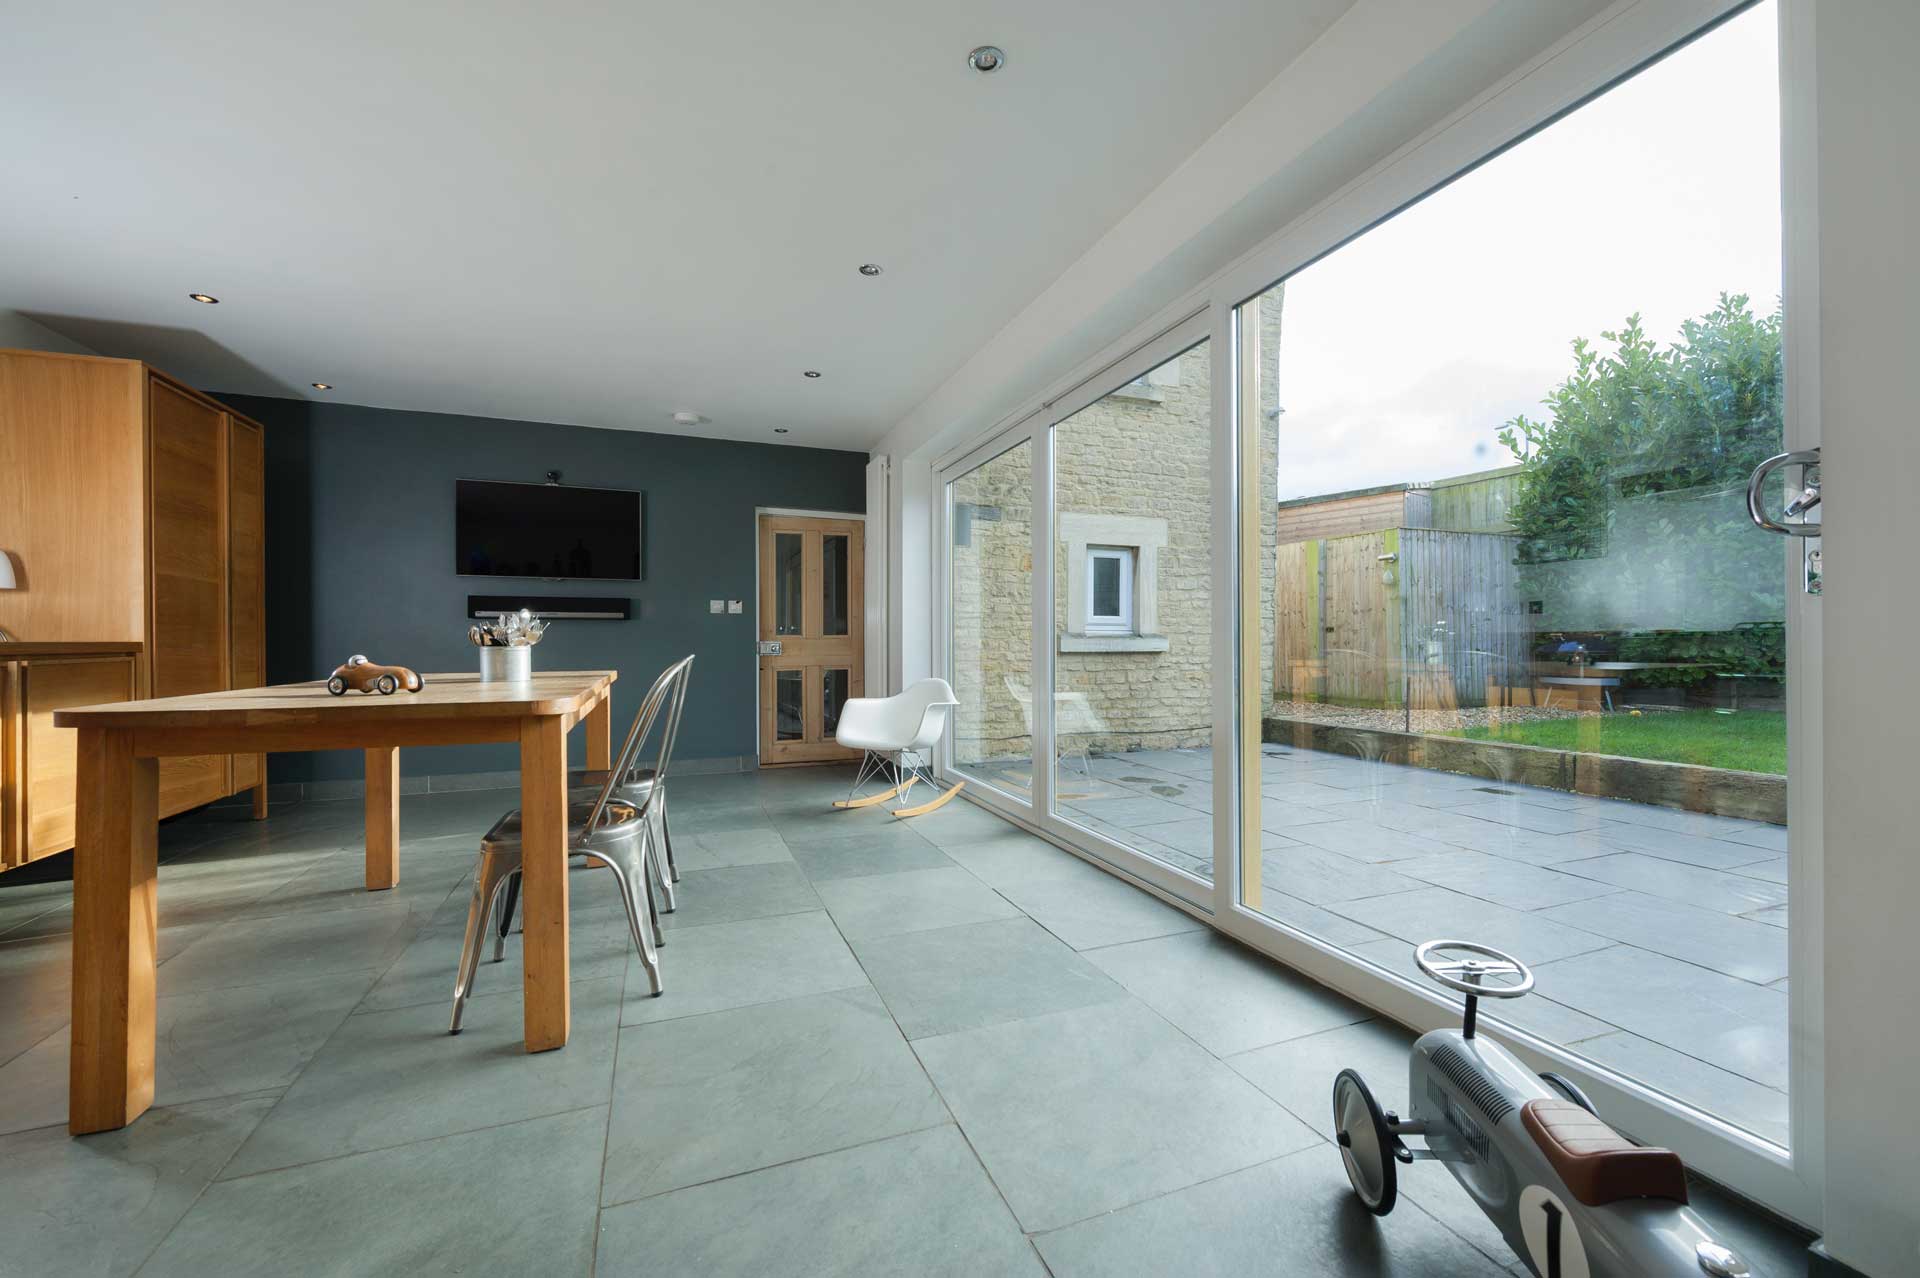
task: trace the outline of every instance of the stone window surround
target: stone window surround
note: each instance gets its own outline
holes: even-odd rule
[[[1156,653],[1169,651],[1169,639],[1158,632],[1157,558],[1167,542],[1167,524],[1164,519],[1118,515],[1061,512],[1058,516],[1059,537],[1066,547],[1068,617],[1066,631],[1057,638],[1060,653]],[[1132,548],[1136,564],[1133,597],[1135,626],[1133,634],[1088,634],[1088,549],[1095,546]]]

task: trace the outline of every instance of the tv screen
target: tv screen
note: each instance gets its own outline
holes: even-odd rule
[[[642,494],[636,491],[572,486],[467,480],[456,480],[456,572],[472,576],[637,580],[641,578]]]

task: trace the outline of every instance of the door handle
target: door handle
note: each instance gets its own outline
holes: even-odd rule
[[[1820,448],[1785,452],[1768,458],[1755,468],[1747,488],[1747,505],[1750,518],[1761,529],[1783,535],[1805,538],[1821,536],[1821,522],[1781,523],[1767,516],[1762,509],[1762,490],[1769,478],[1781,468],[1795,465],[1811,470],[1819,466],[1821,458]],[[1800,515],[1820,505],[1820,482],[1816,474],[1806,478],[1801,493],[1787,504],[1784,513],[1788,515]]]

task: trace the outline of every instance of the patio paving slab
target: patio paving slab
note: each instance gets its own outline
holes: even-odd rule
[[[1332,944],[1349,947],[1384,938],[1383,934],[1334,912],[1265,885],[1265,876],[1263,872],[1263,886],[1257,909],[1269,918]]]
[[[1544,915],[1516,910],[1444,888],[1431,887],[1416,891],[1346,902],[1337,911],[1408,943],[1416,944],[1440,937],[1467,938],[1511,953],[1533,966],[1607,947],[1613,943],[1609,938]]]
[[[1387,867],[1357,860],[1314,845],[1303,844],[1262,852],[1262,888],[1281,891],[1317,906],[1333,907],[1339,903],[1419,890],[1425,885],[1421,881],[1402,875]]]
[[[1617,1030],[1618,1026],[1554,999],[1550,984],[1521,999],[1483,1005],[1481,1020],[1497,1035],[1505,1025],[1521,1029],[1560,1045],[1572,1045]],[[1417,969],[1414,959],[1415,946],[1396,937],[1347,947],[1350,952],[1405,976],[1426,988],[1433,988],[1429,979]]]
[[[1002,888],[1006,898],[1063,942],[1080,951],[1205,928],[1207,924],[1109,874],[1101,873],[1098,880],[1030,880]]]
[[[1623,892],[1540,911],[1537,917],[1548,919],[1761,985],[1788,975],[1788,938],[1783,930],[1727,914],[1636,892]]]
[[[1743,914],[1786,903],[1787,888],[1734,872],[1717,871],[1636,852],[1621,853],[1565,863],[1558,868],[1565,874],[1595,880],[1674,901],[1683,901],[1703,908],[1731,914]]]
[[[1734,1074],[1675,1049],[1623,1030],[1582,1041],[1576,1049],[1583,1055],[1686,1102],[1707,1109],[1753,1133],[1783,1146],[1789,1141],[1789,1107],[1787,1093]]]
[[[1753,861],[1750,847],[1724,840],[1671,831],[1653,826],[1610,821],[1577,837],[1592,846],[1607,850],[1641,851],[1654,856],[1712,869],[1730,869]]]
[[[1397,873],[1513,909],[1534,911],[1609,894],[1620,890],[1616,885],[1465,849],[1392,863],[1393,870]]]
[[[1369,821],[1348,819],[1327,821],[1292,828],[1287,833],[1288,837],[1352,858],[1374,863],[1391,862],[1425,855],[1444,854],[1452,848],[1450,844],[1378,825]]]

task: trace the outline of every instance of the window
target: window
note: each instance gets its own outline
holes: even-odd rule
[[[1092,547],[1088,549],[1086,634],[1126,635],[1136,633],[1133,605],[1134,577],[1134,550],[1122,547]]]

